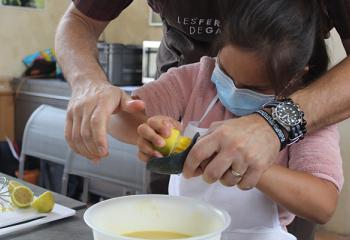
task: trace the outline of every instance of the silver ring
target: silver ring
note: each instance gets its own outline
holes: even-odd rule
[[[243,177],[243,175],[236,171],[232,169],[231,168],[231,173],[232,173],[234,177],[241,178]]]

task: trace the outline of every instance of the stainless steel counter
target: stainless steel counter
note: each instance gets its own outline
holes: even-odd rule
[[[55,79],[23,79],[19,78],[14,80],[13,87],[16,91],[15,108],[15,136],[17,140],[21,140],[26,122],[32,113],[37,108],[41,105],[44,104],[52,105],[53,106],[64,109],[67,107],[71,92],[70,88],[67,82],[61,80]]]
[[[13,87],[17,93],[15,103],[15,136],[17,140],[23,139],[22,137],[25,125],[28,119],[34,110],[43,104],[49,105],[63,109],[66,109],[71,95],[71,91],[70,87],[68,83],[59,79],[28,79],[18,78],[13,80]],[[122,89],[129,93],[139,86],[123,86]]]

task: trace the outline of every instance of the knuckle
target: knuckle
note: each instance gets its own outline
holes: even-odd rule
[[[139,150],[145,154],[150,154],[150,152],[148,148],[143,144],[139,145]]]
[[[152,125],[155,121],[155,117],[152,117],[148,119],[146,123],[149,125]]]
[[[244,153],[244,161],[249,165],[252,167],[258,167],[258,165],[260,165],[259,161],[257,159],[255,154],[251,151],[248,151]]]
[[[148,126],[144,123],[140,125],[137,127],[137,132],[139,135],[143,135],[144,132],[147,127]]]
[[[98,116],[97,115],[93,115],[93,117],[92,115],[90,121],[92,125],[96,125],[99,124],[100,120]]]
[[[225,184],[227,184],[224,186],[231,187],[236,186],[238,183],[240,179],[236,178],[228,177],[230,179],[225,180]]]
[[[106,136],[104,132],[100,131],[93,131],[91,132],[90,133],[91,137],[95,143],[99,145],[99,146],[104,144],[106,139]]]
[[[224,157],[220,159],[221,163],[222,166],[226,166],[228,167],[232,166],[232,165],[235,160],[236,159],[232,156],[235,156],[231,153],[230,152],[230,150],[228,150],[230,154],[228,154],[227,157]]]
[[[224,136],[232,136],[232,129],[230,127],[225,124],[221,124],[219,128]]]
[[[243,179],[238,183],[238,187],[242,190],[247,190],[251,189],[256,186],[256,182],[253,178],[249,177],[243,177]]]
[[[215,131],[219,138],[220,137],[222,139],[226,137],[227,136],[227,132],[226,134],[224,130],[223,131],[223,126],[222,125],[218,127],[216,131]]]
[[[71,120],[73,117],[73,111],[70,107],[67,111],[67,117],[66,115],[67,121],[71,121]]]
[[[218,125],[218,122],[215,122],[215,121],[211,123],[209,128],[216,127],[214,126]]]
[[[147,152],[152,154],[152,152],[153,154],[152,149],[146,142],[141,139],[141,141],[140,139],[137,143],[137,145],[140,151],[145,152],[143,153]]]
[[[66,141],[71,142],[72,139],[71,132],[66,129],[65,128],[64,134]]]
[[[231,147],[235,149],[235,151],[239,152],[240,153],[244,154],[246,153],[246,149],[247,145],[242,141],[232,140],[231,145]],[[248,152],[249,154],[249,151]]]
[[[255,158],[251,158],[249,159],[250,167],[255,174],[260,174],[260,172],[262,172],[266,167],[266,163],[265,165],[264,161],[259,160]]]
[[[76,103],[72,105],[71,112],[72,110],[72,114],[74,114],[82,112],[83,108],[84,108],[84,104],[83,103],[79,101],[79,102]]]
[[[72,139],[75,143],[80,143],[81,142],[81,138],[80,134],[74,133],[73,132]]]
[[[225,178],[221,178],[220,181],[221,184],[227,187],[228,187],[232,186],[230,182]]]
[[[85,129],[84,129],[81,134],[83,139],[88,140],[90,140],[92,136],[91,132],[89,130]]]
[[[158,143],[159,136],[157,135],[152,135],[151,140],[150,138],[151,143],[152,143],[156,145],[157,141]]]
[[[214,182],[218,180],[219,178],[218,173],[216,171],[212,170],[208,170],[205,175],[206,175],[206,179],[210,181],[210,182]]]
[[[240,157],[239,157],[241,154],[241,152],[240,152],[238,147],[236,146],[238,145],[233,142],[232,142],[228,144],[225,150],[226,153],[228,157],[225,159],[232,161],[230,162],[236,161],[234,162],[240,161]]]
[[[191,152],[192,160],[193,158],[195,162],[201,159],[201,154],[202,156],[200,149],[195,146],[193,146],[193,147],[190,152]]]
[[[168,118],[165,118],[161,116],[155,116],[151,118],[150,118],[148,122],[149,126],[151,126],[153,128],[157,128],[161,127],[161,123],[164,121],[168,120]]]
[[[136,145],[139,149],[142,145],[142,140],[143,142],[142,138],[138,137],[136,141]]]
[[[104,144],[104,140],[102,136],[100,137],[98,137],[94,139],[95,144],[98,146],[103,146]]]

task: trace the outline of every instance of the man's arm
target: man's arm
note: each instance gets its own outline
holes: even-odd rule
[[[65,77],[71,85],[72,93],[68,108],[65,132],[66,139],[72,149],[84,156],[88,158],[96,160],[108,154],[107,131],[108,122],[110,115],[116,112],[122,97],[122,91],[117,87],[112,86],[108,81],[106,76],[98,62],[96,43],[100,34],[104,30],[108,23],[94,20],[86,16],[82,13],[72,4],[63,17],[58,27],[55,42],[58,61],[63,70]],[[138,110],[143,107],[139,104],[131,104],[128,111]]]
[[[309,133],[322,128],[331,124],[337,123],[350,117],[350,59],[348,57],[339,64],[316,81],[306,88],[295,93],[291,97],[294,101],[300,105],[302,110],[305,112],[305,118],[307,122],[307,128]]]
[[[58,60],[67,79],[72,86],[73,90],[87,83],[86,79],[101,84],[107,83],[107,78],[98,63],[98,53],[96,44],[100,35],[107,25],[108,22],[97,21],[86,16],[82,13],[72,4],[70,6],[62,18],[59,24],[56,35],[55,43]]]

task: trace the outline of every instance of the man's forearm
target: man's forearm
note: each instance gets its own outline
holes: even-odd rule
[[[94,82],[106,82],[107,79],[98,62],[96,43],[101,32],[108,23],[98,22],[93,22],[93,20],[88,20],[80,14],[72,5],[63,17],[58,27],[55,41],[57,57],[60,65],[66,78],[70,83],[74,91],[77,86],[82,86],[85,84],[90,84]]]
[[[305,113],[305,118],[307,122],[307,128],[309,133],[332,124],[337,123],[350,117],[350,60],[349,57],[342,62],[316,81],[306,88],[295,93],[290,97],[301,106],[301,108]]]

